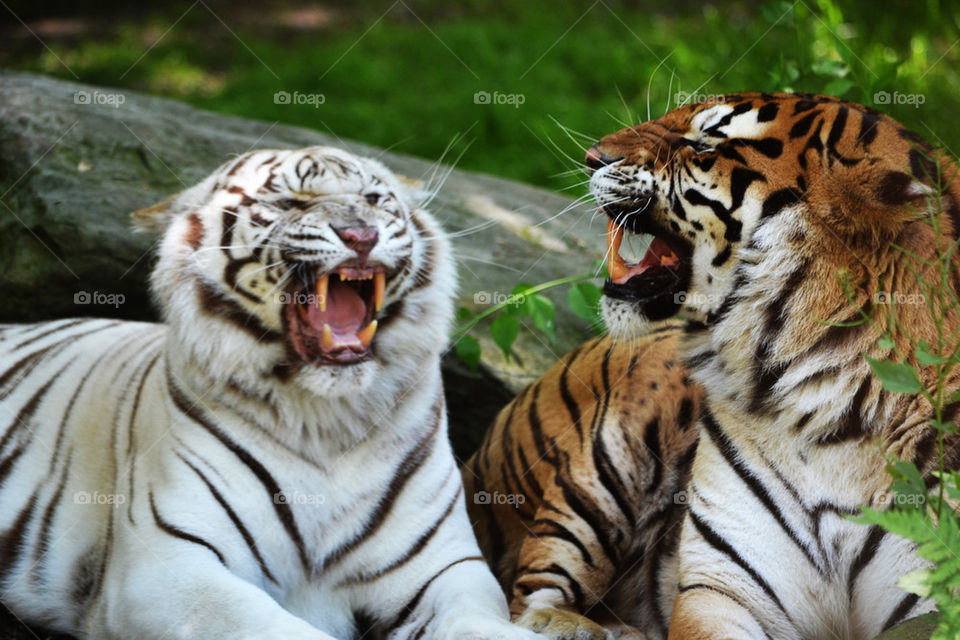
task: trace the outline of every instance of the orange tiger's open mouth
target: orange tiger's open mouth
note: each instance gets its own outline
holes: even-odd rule
[[[629,262],[620,254],[625,232],[623,224],[617,224],[612,216],[608,221],[607,232],[607,265],[610,278],[604,285],[604,294],[610,297],[638,303],[644,315],[651,319],[662,319],[673,315],[682,302],[681,298],[690,274],[690,248],[685,241],[654,229],[633,229],[653,236],[643,256],[639,261]]]
[[[286,329],[290,345],[303,362],[314,365],[333,364],[341,365],[357,363],[369,358],[378,323],[375,317],[383,305],[387,274],[383,265],[368,265],[361,267],[351,264],[343,264],[328,273],[318,277],[315,282],[293,289],[284,310]]]

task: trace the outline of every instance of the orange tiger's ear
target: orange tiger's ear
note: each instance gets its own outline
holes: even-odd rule
[[[915,220],[929,208],[928,199],[934,195],[934,190],[905,171],[890,168],[881,163],[864,162],[851,167],[835,167],[821,184],[812,186],[809,201],[836,230],[846,232],[852,236],[864,236],[876,238],[885,238],[896,234],[905,224]]]
[[[876,186],[875,197],[879,203],[889,206],[925,206],[924,199],[934,194],[934,190],[903,171],[888,170],[880,178]]]
[[[155,234],[160,234],[164,233],[173,217],[182,210],[181,198],[183,192],[172,195],[157,204],[135,211],[131,215],[134,227],[137,231]]]

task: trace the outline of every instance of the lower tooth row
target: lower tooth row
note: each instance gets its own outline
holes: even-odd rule
[[[372,320],[366,327],[356,334],[363,347],[366,348],[370,345],[378,327],[378,320]],[[331,328],[329,324],[324,323],[321,338],[323,347],[325,351],[331,351],[335,346],[334,336]]]

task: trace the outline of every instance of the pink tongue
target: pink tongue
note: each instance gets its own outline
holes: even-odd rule
[[[322,312],[318,304],[311,304],[308,311],[308,320],[312,328],[319,333],[323,331],[323,324],[329,324],[334,334],[345,335],[355,335],[360,329],[366,313],[366,306],[363,300],[353,288],[340,282],[336,278],[331,278],[327,292],[326,311]]]
[[[669,262],[665,263],[661,261],[661,257],[675,255],[667,242],[655,237],[652,241],[647,251],[642,259],[639,263],[627,264],[627,272],[619,278],[612,280],[617,284],[623,284],[633,277],[641,274],[651,268],[668,267],[672,267],[676,266],[675,262]]]

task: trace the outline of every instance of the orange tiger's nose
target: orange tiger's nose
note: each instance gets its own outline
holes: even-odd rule
[[[368,255],[378,241],[378,231],[376,227],[372,226],[352,226],[350,227],[333,227],[334,231],[343,242],[346,247],[355,251],[361,260],[365,260]]]
[[[599,143],[589,148],[586,153],[585,159],[585,163],[590,171],[592,174],[592,172],[612,163],[622,158],[610,157],[603,152]]]

